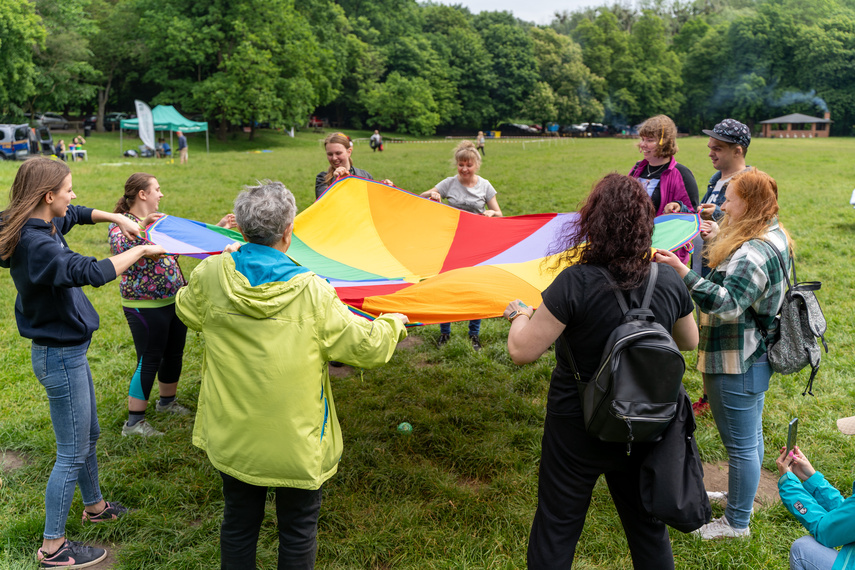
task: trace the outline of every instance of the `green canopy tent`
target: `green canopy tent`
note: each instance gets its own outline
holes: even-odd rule
[[[170,147],[174,148],[172,134],[176,131],[182,131],[183,133],[206,132],[206,151],[209,153],[208,123],[192,121],[184,117],[172,105],[158,105],[152,109],[152,114],[155,131],[170,131]],[[139,130],[139,119],[129,119],[120,121],[120,152],[123,152],[123,146],[122,133],[124,129]]]

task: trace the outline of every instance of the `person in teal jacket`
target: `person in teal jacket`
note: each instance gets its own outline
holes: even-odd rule
[[[781,476],[778,482],[779,493],[783,504],[811,534],[796,540],[790,548],[789,561],[791,570],[855,570],[855,496],[844,499],[840,492],[827,482],[822,474],[814,469],[797,445],[790,453],[785,446],[776,462]],[[842,546],[839,552],[834,548]]]
[[[275,488],[279,538],[279,568],[312,569],[315,563],[317,526],[323,483],[336,473],[342,450],[342,438],[330,384],[328,362],[335,360],[367,369],[388,362],[400,340],[406,337],[407,316],[391,313],[369,321],[352,313],[340,300],[329,282],[295,263],[285,254],[291,242],[296,205],[293,195],[279,182],[265,181],[240,193],[235,201],[234,218],[247,243],[201,261],[176,297],[176,314],[191,330],[200,331],[205,343],[202,379],[192,443],[205,450],[210,461],[221,473],[225,503],[221,537],[221,569],[240,570],[256,567],[256,549],[269,486]]]

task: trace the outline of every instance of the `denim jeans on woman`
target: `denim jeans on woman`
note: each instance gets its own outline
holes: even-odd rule
[[[838,555],[838,551],[832,548],[826,547],[817,542],[813,537],[808,535],[800,538],[795,541],[791,547],[789,557],[789,564],[790,570],[831,570]]]
[[[93,381],[86,354],[89,346],[88,340],[85,344],[68,347],[48,347],[32,343],[31,356],[33,370],[40,383],[45,387],[49,401],[51,420],[57,443],[56,461],[48,481],[45,498],[46,510],[44,539],[57,539],[65,536],[65,527],[74,494],[75,486],[79,486],[85,507],[102,501],[99,483],[96,453],[96,443],[100,434]]]
[[[765,396],[772,371],[764,354],[745,374],[704,374],[705,384],[711,410],[723,443],[729,456],[728,499],[725,516],[733,528],[741,529],[749,527],[749,519],[760,478],[760,470],[764,452],[762,417]]]
[[[468,332],[470,336],[479,336],[480,331],[481,319],[477,320],[473,320],[469,321],[469,327]],[[451,323],[443,323],[439,325],[441,334],[451,334]]]

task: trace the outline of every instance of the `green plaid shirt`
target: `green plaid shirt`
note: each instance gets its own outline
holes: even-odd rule
[[[700,310],[700,337],[697,369],[703,373],[720,374],[744,374],[766,351],[766,345],[755,320],[747,309],[752,306],[764,328],[771,334],[777,327],[776,316],[783,302],[786,291],[783,269],[775,253],[758,239],[752,239],[745,243],[704,278],[691,271],[683,278]],[[786,237],[775,219],[770,222],[769,231],[763,238],[780,251],[789,266],[790,261]]]

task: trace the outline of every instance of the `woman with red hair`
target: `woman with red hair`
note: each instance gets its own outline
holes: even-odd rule
[[[654,260],[672,266],[682,278],[701,311],[700,320],[701,333],[697,369],[702,372],[711,410],[729,458],[727,506],[723,517],[715,519],[695,532],[705,539],[747,537],[749,533],[749,520],[760,477],[760,468],[764,454],[762,415],[765,394],[772,373],[767,356],[766,336],[775,334],[778,314],[786,293],[785,273],[775,249],[789,266],[793,242],[778,220],[777,184],[771,176],[752,167],[734,177],[727,187],[722,210],[725,214],[720,227],[713,221],[702,222],[702,235],[707,242],[705,263],[712,270],[705,278],[686,267],[673,253],[658,249]]]

